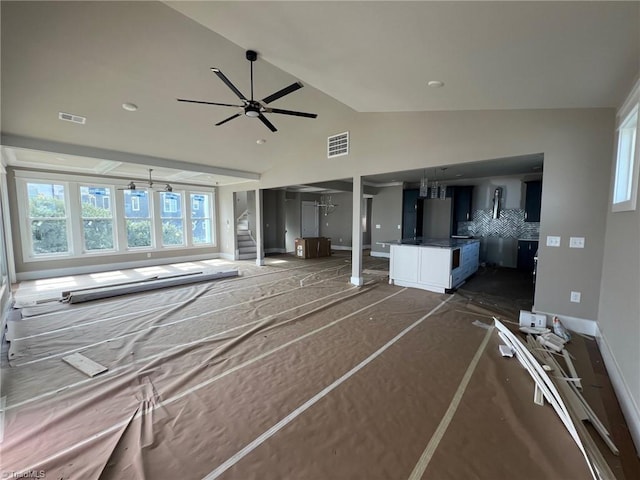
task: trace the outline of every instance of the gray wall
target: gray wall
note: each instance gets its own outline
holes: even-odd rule
[[[300,145],[288,144],[281,157],[282,164],[264,173],[261,181],[264,186],[278,186],[411,169],[416,169],[537,153],[544,153],[544,178],[540,233],[542,239],[548,235],[561,236],[563,240],[562,248],[540,247],[535,308],[541,311],[585,319],[596,320],[598,311],[608,189],[602,187],[602,178],[609,178],[613,147],[614,109],[551,109],[544,110],[476,111],[397,113],[363,113],[353,117],[345,117],[343,129],[319,132],[319,136],[349,129],[351,141],[349,158],[326,159],[322,141],[310,142],[300,139]],[[568,249],[569,236],[585,236],[586,249]],[[570,291],[581,291],[582,303],[570,303]],[[397,209],[395,223],[401,223],[401,209]],[[304,163],[305,168],[290,168]]]
[[[285,253],[285,232],[286,228],[285,221],[285,190],[263,190],[263,230],[264,248],[266,253],[278,252]]]
[[[389,254],[390,250],[389,245],[383,246],[377,243],[401,239],[402,235],[402,230],[397,228],[402,222],[402,211],[403,189],[402,185],[394,186],[381,188],[378,194],[373,197],[371,209],[371,250],[372,254],[379,253]]]
[[[351,247],[352,243],[353,194],[349,192],[331,194],[331,200],[336,206],[333,212],[325,216],[320,208],[320,236],[329,237],[331,238],[332,247],[337,246]]]
[[[611,169],[609,193],[606,217],[606,231],[601,284],[601,299],[599,307],[598,319],[601,336],[600,346],[613,383],[616,388],[620,402],[635,440],[637,449],[640,454],[640,263],[640,249],[639,245],[640,231],[640,207],[637,202],[633,211],[611,212],[611,202],[615,171],[615,160]],[[628,98],[629,106],[640,101],[640,79],[633,93]],[[637,138],[636,163],[640,158],[640,138]],[[624,117],[627,113],[623,110],[619,113]]]

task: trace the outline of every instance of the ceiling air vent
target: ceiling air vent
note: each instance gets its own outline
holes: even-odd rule
[[[328,137],[327,152],[328,158],[330,158],[344,155],[348,155],[349,151],[349,132],[345,132],[332,136]]]
[[[73,122],[73,123],[84,124],[86,123],[86,117],[84,117],[67,113],[61,112],[59,112],[59,119],[61,120]]]

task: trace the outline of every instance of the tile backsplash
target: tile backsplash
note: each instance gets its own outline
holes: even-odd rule
[[[472,220],[464,222],[459,222],[456,234],[461,235],[470,235],[476,237],[493,237],[539,239],[539,222],[524,222],[524,209],[510,209],[500,211],[499,218],[493,220],[491,208],[473,211]]]

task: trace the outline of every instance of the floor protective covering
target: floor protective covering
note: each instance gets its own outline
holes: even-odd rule
[[[499,353],[500,340],[493,328],[478,328],[477,321],[490,325],[494,315],[507,321],[516,319],[517,311],[494,308],[462,294],[444,295],[389,285],[384,273],[389,261],[365,256],[365,285],[359,288],[348,283],[351,273],[350,256],[339,255],[328,258],[303,260],[288,256],[268,258],[266,267],[238,261],[239,278],[126,296],[75,305],[40,305],[28,309],[22,319],[10,321],[11,361],[2,371],[4,429],[0,469],[15,476],[42,473],[56,479],[356,479],[587,479],[591,476],[580,451],[551,407],[533,404],[533,382],[515,358],[505,359]],[[62,357],[78,352],[109,369],[91,379],[62,361]]]

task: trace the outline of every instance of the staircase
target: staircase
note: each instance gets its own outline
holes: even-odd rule
[[[257,255],[257,250],[256,243],[252,236],[249,228],[248,211],[245,211],[237,218],[236,223],[237,245],[236,257],[238,260],[251,259],[255,259]]]

